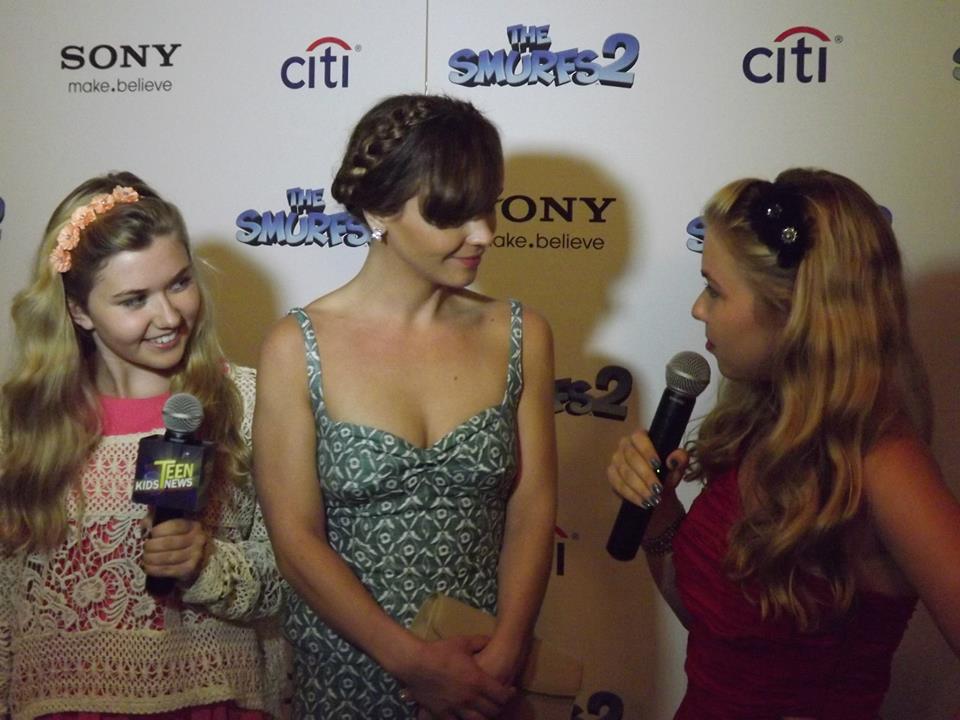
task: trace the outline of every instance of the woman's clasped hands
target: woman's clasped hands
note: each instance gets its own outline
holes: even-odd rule
[[[419,652],[410,658],[409,666],[398,676],[404,685],[403,697],[410,702],[419,704],[418,720],[491,720],[497,717],[517,691],[506,682],[513,676],[513,669],[503,666],[516,664],[500,662],[486,649],[494,650],[487,635],[459,636],[423,643]]]

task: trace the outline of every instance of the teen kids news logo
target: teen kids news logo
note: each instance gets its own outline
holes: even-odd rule
[[[325,36],[316,39],[307,46],[304,55],[295,55],[286,59],[281,66],[280,73],[281,80],[286,87],[293,90],[323,88],[329,89],[350,87],[350,53],[362,51],[360,45],[352,46],[339,37]]]
[[[751,49],[745,54],[742,64],[743,75],[753,83],[762,84],[771,82],[782,83],[794,80],[805,84],[813,82],[822,83],[827,82],[828,70],[828,49],[831,43],[839,45],[844,41],[842,35],[836,35],[833,39],[821,30],[808,26],[795,26],[783,31],[774,38],[774,48],[762,46]]]
[[[67,91],[73,93],[110,93],[114,92],[137,93],[166,93],[173,89],[173,80],[130,76],[130,71],[147,70],[167,70],[174,67],[174,53],[183,46],[179,43],[155,43],[149,44],[127,45],[100,44],[88,47],[84,45],[67,45],[61,48],[60,57],[61,70],[93,72],[97,74],[67,82]]]
[[[291,246],[295,247],[313,245],[334,247],[342,244],[351,247],[363,246],[369,242],[369,229],[348,212],[326,213],[326,204],[323,198],[324,188],[306,189],[295,187],[286,190],[287,210],[273,211],[243,210],[236,219],[237,232],[235,237],[237,241],[253,246],[270,245]]]
[[[630,88],[634,82],[633,68],[639,58],[639,40],[632,34],[614,33],[605,40],[599,53],[590,49],[573,48],[556,51],[551,50],[550,25],[513,25],[506,28],[509,49],[475,51],[468,48],[458,50],[450,56],[448,63],[452,70],[448,76],[451,83],[468,87],[497,85],[514,87],[537,84],[560,86],[572,82],[576,85],[588,85],[596,83],[607,86]]]

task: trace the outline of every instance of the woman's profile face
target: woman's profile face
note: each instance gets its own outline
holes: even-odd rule
[[[693,305],[692,315],[705,324],[706,349],[715,355],[720,372],[729,379],[751,382],[769,379],[771,362],[781,328],[763,309],[742,271],[727,248],[723,237],[712,232],[708,227],[705,235],[701,267],[706,286]]]
[[[486,216],[471,219],[456,227],[439,228],[431,224],[422,216],[419,205],[419,196],[413,196],[405,202],[399,213],[380,222],[387,230],[385,241],[409,266],[436,284],[454,287],[464,287],[472,283],[476,278],[483,254],[492,242],[495,229],[495,220],[492,212]]]

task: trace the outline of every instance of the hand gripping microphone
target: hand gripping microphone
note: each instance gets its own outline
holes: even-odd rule
[[[649,430],[649,436],[659,457],[663,459],[679,446],[691,414],[696,398],[709,384],[710,368],[706,360],[698,353],[687,351],[676,354],[666,366],[666,386]],[[614,558],[622,561],[631,560],[636,556],[648,523],[654,509],[644,509],[624,499],[607,544],[607,551]]]
[[[171,396],[165,403],[162,411],[165,433],[142,438],[139,443],[132,501],[154,506],[154,525],[195,512],[201,507],[202,480],[205,464],[212,455],[211,444],[198,441],[194,434],[203,421],[203,409],[198,399],[189,393],[179,393]],[[175,584],[174,578],[148,576],[146,583],[146,590],[154,595],[165,595],[172,591]]]

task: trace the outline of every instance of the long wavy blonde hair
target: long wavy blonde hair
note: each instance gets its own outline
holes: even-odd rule
[[[157,235],[173,233],[190,253],[189,240],[180,212],[132,173],[123,172],[94,178],[81,184],[60,203],[49,220],[36,260],[32,282],[15,297],[12,308],[18,350],[11,374],[0,391],[0,547],[5,552],[53,549],[64,540],[67,528],[66,497],[73,491],[83,507],[78,481],[84,462],[102,438],[93,368],[96,350],[89,333],[73,323],[68,308],[68,299],[84,309],[99,272],[116,253],[146,249]],[[194,273],[201,295],[200,309],[183,359],[171,379],[171,392],[187,391],[198,398],[206,410],[201,435],[217,444],[214,475],[240,482],[248,475],[250,455],[241,435],[242,399],[227,373],[223,354],[213,328],[210,303],[198,273]],[[76,208],[86,204],[96,195],[111,192],[116,185],[133,187],[142,197],[138,202],[116,205],[82,231],[79,245],[71,252],[72,268],[61,275],[48,262],[58,236]]]
[[[815,628],[825,612],[841,614],[850,609],[856,587],[845,543],[862,506],[863,456],[895,421],[908,416],[922,436],[929,437],[931,421],[929,390],[910,338],[900,256],[890,223],[866,191],[845,177],[822,170],[791,169],[779,175],[773,187],[800,195],[804,230],[810,245],[798,265],[785,268],[778,264],[776,251],[759,240],[751,224],[751,210],[759,195],[770,191],[771,183],[747,178],[726,185],[708,203],[704,215],[706,225],[731,253],[756,295],[762,311],[781,321],[783,329],[774,353],[771,381],[754,383],[725,381],[715,409],[704,419],[693,447],[692,476],[708,479],[736,465],[750,449],[755,469],[748,514],[732,528],[727,559],[731,576],[759,601],[763,616],[791,615],[802,629]]]

